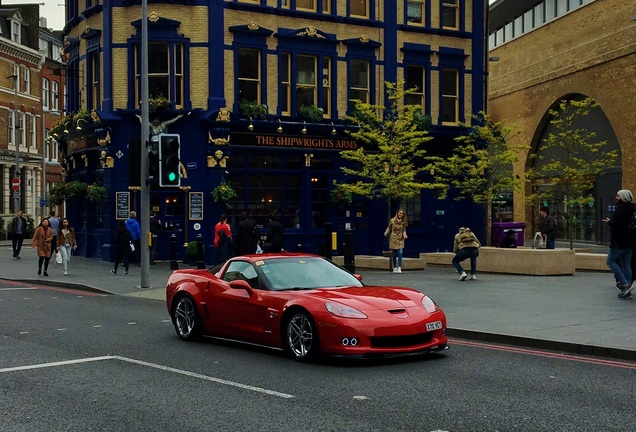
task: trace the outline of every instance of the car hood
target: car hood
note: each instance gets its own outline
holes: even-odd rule
[[[306,296],[311,297],[325,301],[332,301],[341,303],[355,308],[361,311],[403,309],[415,307],[421,307],[421,299],[425,295],[416,290],[402,287],[365,286],[363,287],[350,287],[323,289],[319,289],[302,293]]]

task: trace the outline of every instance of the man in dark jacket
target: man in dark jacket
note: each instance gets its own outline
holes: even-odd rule
[[[19,210],[16,216],[12,221],[11,229],[12,235],[12,240],[13,258],[20,259],[20,253],[24,238],[27,228],[27,222],[23,215],[22,210]]]
[[[633,287],[632,280],[631,259],[634,246],[628,232],[628,226],[634,214],[635,207],[632,203],[633,196],[630,190],[622,189],[617,192],[615,210],[612,218],[604,218],[603,222],[607,223],[611,230],[610,247],[607,259],[607,264],[614,274],[617,281],[617,288],[621,291],[618,297],[622,299],[626,299],[631,298],[631,291]]]
[[[241,255],[254,254],[257,248],[257,244],[260,238],[260,235],[253,221],[249,219],[247,214],[244,210],[241,214],[241,219],[238,224],[237,230],[236,249],[236,255]]]
[[[539,224],[539,230],[546,238],[546,249],[555,249],[555,240],[557,233],[556,222],[554,218],[549,214],[549,208],[546,206],[541,206],[539,214],[540,215]]]

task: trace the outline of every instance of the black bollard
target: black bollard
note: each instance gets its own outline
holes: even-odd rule
[[[344,235],[344,268],[350,272],[355,274],[355,264],[354,243],[353,230],[347,228]]]
[[[326,222],[324,223],[325,233],[325,258],[331,260],[333,256],[332,233],[331,222]]]
[[[176,234],[172,234],[170,237],[170,269],[173,270],[178,270],[178,266],[176,258],[176,249],[177,251],[176,242]]]
[[[197,237],[197,269],[205,269],[205,264],[203,254],[203,245],[202,234],[198,234]]]

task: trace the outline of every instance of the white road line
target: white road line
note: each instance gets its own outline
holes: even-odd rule
[[[288,394],[243,384],[235,382],[212,377],[200,374],[177,369],[169,367],[133,359],[117,356],[113,356],[113,358],[123,361],[150,367],[170,372],[188,376],[213,382],[224,385],[231,386],[269,395],[285,398],[294,398],[295,396]]]
[[[288,394],[262,388],[239,383],[209,376],[169,367],[143,361],[117,356],[103,356],[96,357],[55,362],[33,365],[13,367],[0,369],[0,373],[12,372],[61,366],[113,359],[157,369],[220,384],[269,395],[288,399],[295,398],[295,396]]]
[[[97,357],[80,359],[63,361],[32,365],[7,368],[0,369],[0,373],[20,371],[36,369],[61,366],[66,365],[83,363],[113,359],[113,356],[100,356],[102,357]]]

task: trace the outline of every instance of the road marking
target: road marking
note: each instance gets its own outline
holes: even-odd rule
[[[259,393],[288,399],[295,398],[295,396],[288,394],[253,386],[248,385],[200,374],[143,361],[119,356],[101,356],[96,357],[39,364],[33,365],[4,368],[0,369],[0,373],[12,372],[38,369],[84,363],[107,360],[118,360],[129,363],[145,366],[164,371],[178,374],[224,385],[234,387]]]
[[[606,360],[567,354],[552,353],[545,351],[499,345],[477,342],[473,342],[465,340],[451,339],[448,340],[453,344],[476,347],[507,352],[513,352],[523,354],[571,361],[615,367],[630,369],[636,369],[636,364],[632,363],[612,360]]]
[[[265,394],[289,399],[290,398],[294,398],[295,396],[288,394],[262,388],[239,383],[196,373],[186,371],[169,367],[143,361],[117,356],[113,356],[113,358],[123,361],[150,367],[157,369],[179,374],[225,385]]]
[[[113,359],[113,356],[103,356],[99,357],[96,357],[80,359],[55,362],[40,364],[7,368],[0,369],[0,373],[20,371],[53,367],[75,364],[85,363],[89,362],[106,360]]]

